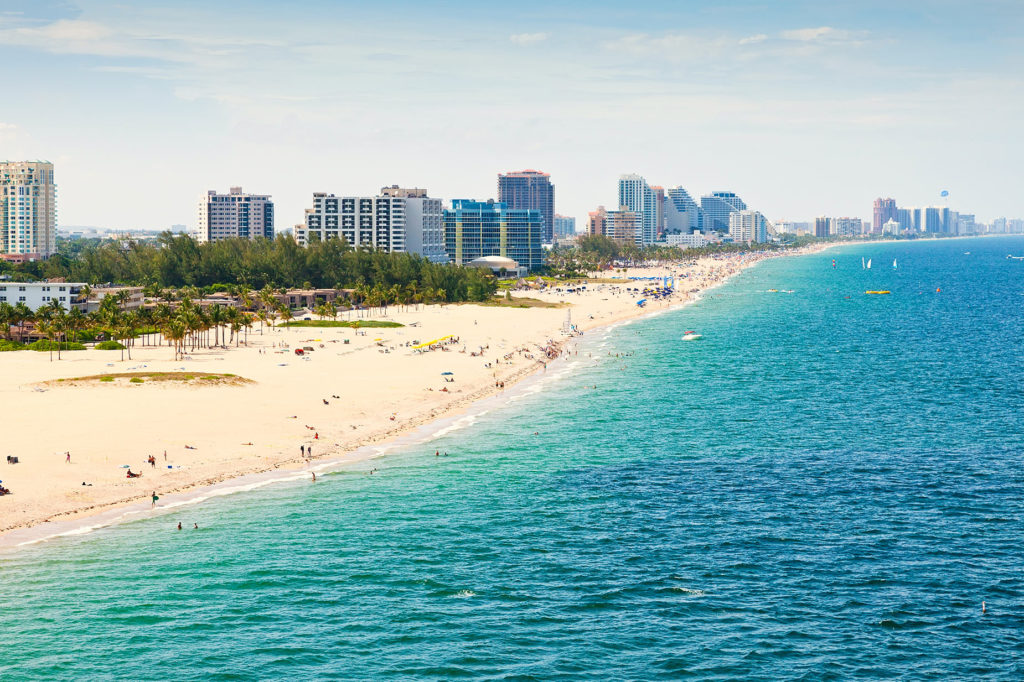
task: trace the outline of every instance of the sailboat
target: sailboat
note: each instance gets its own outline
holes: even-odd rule
[[[893,264],[893,269],[897,269],[897,263],[896,259],[894,259]]]
[[[868,259],[866,266],[867,270],[871,268],[871,259]]]
[[[865,260],[862,256],[862,269],[866,268],[865,267]]]

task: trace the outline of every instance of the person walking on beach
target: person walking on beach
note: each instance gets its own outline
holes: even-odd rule
[[[71,463],[71,456],[69,451],[68,451],[64,454],[66,454],[66,463]]]
[[[303,458],[305,458],[305,445],[303,444],[304,445],[300,445],[300,452]]]
[[[151,497],[152,502],[151,506],[154,508],[159,498],[155,492],[156,491],[153,491]]]

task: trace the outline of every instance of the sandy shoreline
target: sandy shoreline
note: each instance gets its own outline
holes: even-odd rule
[[[287,480],[308,480],[316,473],[365,461],[404,445],[427,442],[484,400],[504,401],[514,393],[513,385],[546,371],[545,349],[566,349],[582,337],[563,333],[567,310],[575,327],[586,334],[596,329],[690,304],[707,291],[763,259],[822,251],[823,245],[797,251],[712,257],[664,268],[637,269],[601,277],[651,277],[677,273],[676,295],[638,309],[634,282],[590,284],[586,293],[524,292],[518,294],[570,307],[514,308],[468,305],[427,306],[372,315],[407,325],[394,329],[302,328],[251,331],[246,346],[198,350],[175,363],[169,346],[135,348],[132,360],[119,361],[120,352],[91,350],[65,353],[63,360],[50,362],[47,353],[0,352],[0,405],[16,429],[6,429],[3,455],[19,456],[19,464],[0,464],[0,479],[14,494],[0,497],[0,548],[16,547],[59,536],[74,535],[131,518],[160,514],[213,497]],[[131,371],[229,372],[256,382],[245,386],[223,386],[105,383],[66,386],[55,379]],[[459,340],[439,350],[419,353],[410,346],[449,335]],[[302,358],[293,354],[295,346],[313,346],[315,351]],[[313,446],[312,460],[300,457],[300,447]],[[144,477],[127,480],[124,465]],[[156,509],[151,509],[150,494],[161,496]],[[156,456],[156,466],[145,463],[149,455]],[[453,372],[451,383],[441,372]]]

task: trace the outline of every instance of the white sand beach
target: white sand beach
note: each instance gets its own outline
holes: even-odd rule
[[[456,413],[476,400],[502,391],[553,361],[547,356],[565,350],[581,337],[563,332],[568,312],[579,332],[694,300],[702,292],[769,255],[729,255],[664,268],[605,274],[583,292],[516,292],[563,307],[497,307],[465,304],[402,309],[394,306],[372,318],[402,323],[400,328],[254,328],[239,347],[197,349],[177,362],[169,345],[138,347],[122,363],[120,351],[66,351],[59,361],[39,352],[0,352],[0,400],[5,426],[0,455],[18,457],[17,465],[0,461],[0,480],[13,494],[0,497],[0,545],[11,530],[84,517],[122,505],[148,502],[151,496],[191,490],[247,474],[281,468],[307,468],[300,448],[312,447],[312,460],[336,457],[370,443],[381,442],[439,417]],[[92,381],[81,383],[56,382],[60,379],[124,372],[226,372],[252,381],[241,385],[219,385],[211,381]],[[637,307],[636,282],[607,283],[607,277],[659,276],[677,274],[675,295]],[[435,350],[417,350],[412,346],[447,337]],[[297,357],[295,347],[313,347],[313,352]],[[127,468],[143,477],[127,479]]]

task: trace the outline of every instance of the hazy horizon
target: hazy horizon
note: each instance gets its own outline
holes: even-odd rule
[[[0,119],[0,158],[54,162],[60,224],[161,230],[177,223],[193,228],[198,195],[235,186],[273,196],[278,230],[300,223],[313,193],[372,194],[388,184],[424,187],[441,199],[495,197],[497,172],[534,168],[550,173],[556,188],[556,212],[582,219],[598,205],[615,206],[618,175],[638,172],[654,185],[683,186],[695,197],[716,190],[732,190],[771,219],[810,220],[822,214],[870,219],[873,198],[892,195],[903,207],[942,204],[940,190],[949,190],[948,206],[988,221],[997,216],[1024,217],[1024,199],[1017,190],[1020,143],[1014,134],[1022,107],[1020,40],[1024,11],[1014,2],[836,2],[649,2],[641,11],[613,2],[520,3],[515,16],[468,2],[394,3],[387,9],[347,2],[247,3],[150,2],[134,7],[106,1],[7,0],[0,14],[0,52],[9,66],[0,78],[9,97]]]

